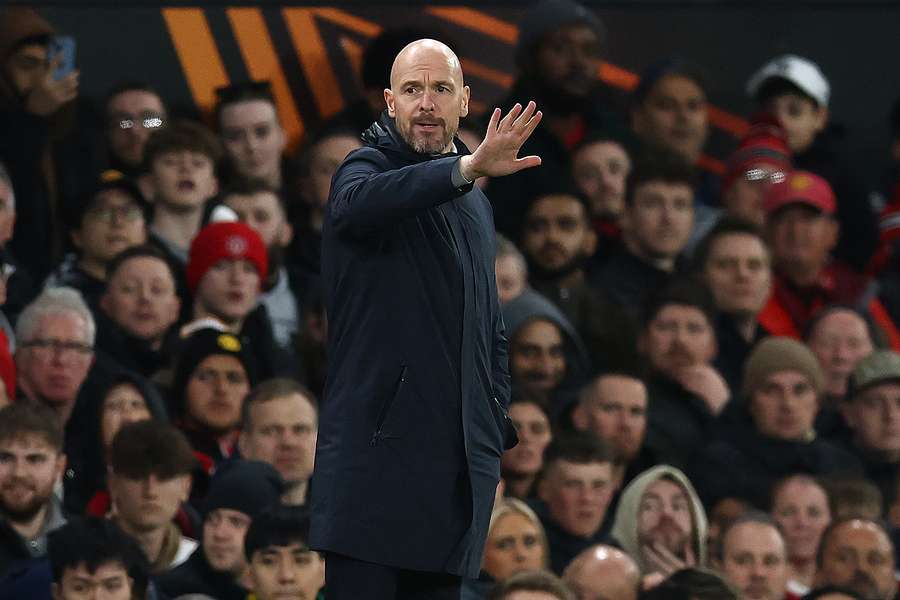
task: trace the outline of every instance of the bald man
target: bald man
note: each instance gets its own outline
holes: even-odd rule
[[[366,146],[349,154],[334,176],[322,233],[322,277],[329,323],[327,387],[322,400],[314,474],[311,485],[311,547],[326,554],[327,599],[459,598],[461,576],[478,576],[503,451],[517,442],[506,411],[509,399],[507,343],[498,305],[494,268],[495,236],[490,203],[473,182],[481,176],[499,177],[541,164],[538,156],[518,158],[518,150],[542,119],[533,102],[515,107],[504,117],[495,109],[484,140],[471,153],[454,134],[469,109],[469,94],[457,56],[445,45],[434,40],[417,40],[402,50],[393,63],[390,88],[383,91],[387,109],[363,135]]]
[[[617,548],[605,545],[595,545],[583,551],[568,565],[563,573],[563,579],[575,592],[579,600],[637,600],[641,576],[638,566],[628,555]]]

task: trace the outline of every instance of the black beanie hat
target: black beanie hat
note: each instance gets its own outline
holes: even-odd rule
[[[279,503],[286,486],[281,476],[276,469],[267,463],[259,461],[239,460],[222,467],[212,479],[203,506],[204,519],[211,511],[219,509],[229,509],[241,512],[253,519],[266,509]]]
[[[232,356],[242,364],[246,372],[249,385],[251,388],[256,384],[259,371],[258,362],[247,339],[215,328],[204,328],[196,331],[183,341],[175,364],[170,397],[172,401],[170,412],[174,419],[183,416],[186,406],[185,397],[188,381],[199,365],[209,356],[218,355]]]
[[[606,42],[606,28],[598,16],[590,9],[572,0],[539,0],[530,7],[519,23],[519,35],[515,53],[516,63],[520,70],[530,58],[532,52],[546,34],[568,25],[579,24],[585,24],[594,30],[601,44]]]

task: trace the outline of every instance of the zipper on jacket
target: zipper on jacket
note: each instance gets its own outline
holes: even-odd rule
[[[398,397],[405,382],[408,368],[406,365],[402,365],[400,376],[392,396],[383,403],[378,415],[376,422],[375,430],[369,444],[373,447],[377,445],[380,439],[386,439],[396,437],[382,432],[382,427],[389,411],[396,399]]]

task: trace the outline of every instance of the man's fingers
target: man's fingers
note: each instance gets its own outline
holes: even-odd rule
[[[529,138],[540,122],[542,118],[542,111],[537,111],[530,119],[526,124],[523,134],[524,139]]]
[[[487,135],[484,137],[487,137],[492,134],[492,132],[497,130],[500,119],[501,113],[501,108],[495,108],[490,118],[487,130]]]
[[[522,110],[522,104],[516,103],[507,115],[500,121],[499,126],[499,131],[504,132],[508,130],[511,126],[511,125]]]
[[[536,107],[535,101],[530,101],[521,113],[513,123],[511,127],[514,129],[521,129],[527,123],[528,123]]]

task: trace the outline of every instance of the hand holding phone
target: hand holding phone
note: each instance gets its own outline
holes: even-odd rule
[[[59,81],[74,71],[75,67],[75,56],[76,44],[75,39],[71,36],[58,36],[53,38],[50,45],[48,56],[50,63],[53,68],[53,80]]]
[[[75,99],[78,94],[78,81],[79,73],[75,68],[75,40],[70,36],[59,36],[52,40],[48,49],[49,68],[45,76],[39,80],[29,92],[25,100],[25,109],[35,115],[45,117],[54,113],[63,105]]]

